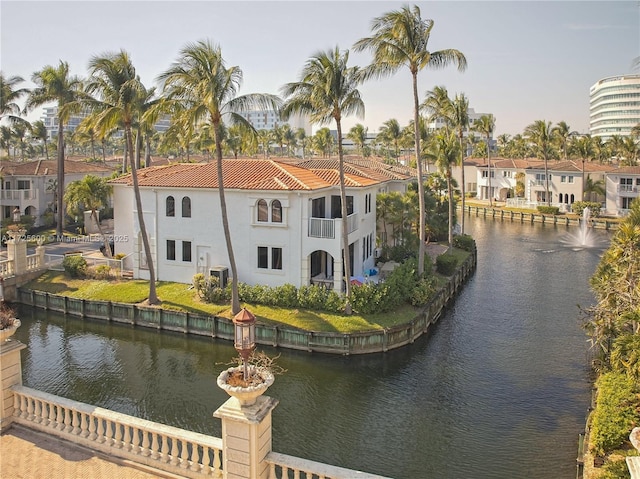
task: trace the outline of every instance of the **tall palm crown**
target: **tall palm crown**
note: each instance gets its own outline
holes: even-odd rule
[[[21,108],[17,102],[25,95],[29,93],[28,88],[16,88],[18,84],[24,81],[23,77],[17,76],[7,77],[0,71],[0,119],[8,117],[10,121],[20,121]]]
[[[560,121],[552,130],[552,134],[556,140],[560,149],[562,152],[564,160],[567,160],[567,156],[568,144],[570,136],[576,132],[571,132],[569,125],[564,121]]]
[[[364,116],[364,104],[357,88],[360,81],[360,71],[358,67],[348,67],[349,51],[341,52],[336,46],[335,49],[314,54],[306,63],[301,73],[299,82],[286,84],[282,88],[282,92],[286,99],[282,114],[285,119],[294,113],[308,114],[313,123],[325,124],[334,119],[337,129],[337,143],[339,159],[339,170],[341,199],[344,270],[346,280],[347,313],[350,313],[350,299],[351,287],[349,279],[351,274],[347,221],[347,210],[342,142],[342,130],[341,121],[343,117],[353,114],[359,117]]]
[[[462,93],[456,95],[452,103],[452,114],[451,119],[452,127],[456,129],[459,143],[459,149],[460,157],[459,164],[461,168],[461,205],[463,213],[461,216],[461,233],[464,234],[465,215],[464,215],[466,191],[465,179],[464,156],[465,158],[464,139],[464,132],[468,130],[470,121],[468,113],[469,103],[468,98]]]
[[[490,204],[491,206],[493,200],[491,180],[490,146],[490,139],[495,128],[495,120],[492,114],[483,115],[475,122],[474,129],[484,135],[486,140],[487,154],[488,180],[488,193]]]
[[[82,90],[83,84],[79,77],[70,75],[70,68],[67,62],[60,61],[57,67],[47,66],[32,75],[32,81],[36,84],[36,88],[31,91],[27,100],[26,108],[31,109],[52,102],[57,103],[58,131],[57,158],[57,183],[58,187],[57,198],[57,216],[56,233],[61,236],[64,224],[64,207],[63,202],[64,180],[64,152],[65,148],[64,135],[64,127],[72,114],[81,110],[80,100],[84,97]]]
[[[399,123],[396,119],[390,119],[383,123],[382,127],[380,129],[379,133],[382,137],[386,141],[393,143],[395,151],[396,157],[397,162],[399,158],[399,142],[402,136],[402,130]]]
[[[417,72],[425,68],[439,69],[455,63],[460,71],[466,70],[466,58],[460,51],[453,49],[446,49],[434,52],[428,51],[428,44],[434,21],[430,19],[422,19],[419,6],[405,6],[398,10],[394,10],[374,19],[371,24],[372,36],[361,39],[353,46],[357,50],[370,50],[374,57],[372,63],[364,71],[364,78],[379,78],[389,76],[395,73],[402,67],[408,67],[412,75],[414,103],[415,151],[417,167],[419,207],[420,239],[418,263],[418,271],[421,276],[424,271],[425,237],[425,210],[424,191],[419,132],[419,102],[417,80]]]
[[[242,71],[238,66],[226,67],[220,47],[207,40],[188,44],[180,51],[178,60],[158,78],[163,85],[163,91],[167,102],[179,104],[186,121],[195,126],[205,123],[209,124],[212,130],[216,153],[218,186],[223,227],[232,276],[232,313],[237,314],[240,310],[237,268],[229,228],[224,188],[222,160],[223,118],[230,124],[243,124],[253,132],[256,131],[240,113],[255,109],[266,109],[279,110],[280,102],[276,96],[265,94],[252,94],[237,96],[243,77]]]
[[[89,63],[90,77],[87,86],[87,92],[94,96],[84,101],[94,112],[93,126],[99,134],[106,134],[116,127],[123,127],[130,160],[131,173],[137,212],[137,216],[150,278],[149,295],[148,302],[153,305],[159,302],[156,291],[155,278],[155,273],[149,240],[144,219],[142,203],[138,182],[136,163],[133,157],[133,139],[132,128],[135,122],[139,120],[140,113],[137,108],[146,91],[138,76],[131,60],[127,52],[123,50],[116,53],[106,53],[102,55],[92,57]]]
[[[545,186],[545,196],[547,205],[551,206],[551,198],[549,188],[548,160],[554,156],[553,141],[553,131],[551,125],[551,123],[543,120],[538,120],[524,128],[524,133],[532,145],[536,155],[543,158],[544,162]]]

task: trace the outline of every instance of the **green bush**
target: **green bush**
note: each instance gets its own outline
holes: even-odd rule
[[[353,310],[361,314],[370,314],[391,311],[395,306],[395,302],[391,300],[390,291],[391,288],[385,283],[378,284],[366,283],[361,285],[352,287],[351,292],[351,303]]]
[[[590,217],[599,217],[601,212],[601,204],[596,202],[592,202],[576,201],[571,206],[572,212],[579,216],[583,216],[584,209],[588,207],[590,210]]]
[[[87,274],[87,262],[82,256],[78,255],[70,255],[64,257],[62,264],[65,271],[69,276],[76,278],[81,277],[85,277]]]
[[[112,277],[110,265],[103,264],[88,268],[87,273],[88,276],[94,279],[101,280],[109,279]]]
[[[443,253],[436,258],[436,268],[437,272],[445,276],[449,276],[453,275],[456,270],[457,266],[457,261],[456,257],[448,253]]]
[[[413,291],[410,298],[410,302],[413,306],[417,307],[422,306],[426,304],[434,297],[437,287],[436,283],[435,278],[423,278],[418,282]]]
[[[537,206],[537,211],[541,213],[541,214],[545,214],[558,215],[559,213],[559,207],[553,206],[552,206],[541,205]]]
[[[192,282],[195,290],[200,298],[204,301],[218,304],[230,301],[231,297],[231,289],[229,284],[226,288],[220,288],[218,277],[212,276],[207,279],[203,274],[199,273],[193,276]]]
[[[315,286],[303,286],[298,289],[298,293],[297,297],[299,307],[304,309],[319,310],[338,313],[344,311],[345,303],[344,298],[333,290]]]
[[[454,247],[467,251],[471,252],[474,250],[475,242],[471,236],[467,234],[459,235],[454,237],[453,242]]]
[[[418,280],[417,267],[417,262],[415,258],[411,258],[396,268],[385,280],[385,285],[389,287],[389,308],[391,309],[408,301]]]
[[[596,408],[593,413],[592,425],[590,437],[591,446],[595,454],[602,456],[618,448],[626,442],[631,431],[640,419],[640,415],[634,404],[637,403],[637,393],[635,389],[634,381],[623,373],[615,372],[609,372],[601,375],[595,383],[598,391]]]

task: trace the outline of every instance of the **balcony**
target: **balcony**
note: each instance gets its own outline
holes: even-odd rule
[[[4,189],[0,191],[0,200],[17,200],[19,201],[24,200],[33,200],[37,199],[37,189],[20,189],[16,190],[10,189]]]
[[[637,186],[629,185],[619,184],[617,188],[617,192],[620,193],[631,193],[637,195],[638,191],[638,187]]]
[[[340,235],[342,218],[309,218],[308,229],[308,236],[314,238],[333,239]],[[349,234],[357,230],[358,228],[358,217],[355,212],[347,217],[347,226]]]

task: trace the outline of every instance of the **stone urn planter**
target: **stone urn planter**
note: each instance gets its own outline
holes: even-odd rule
[[[21,324],[20,320],[15,317],[15,313],[5,302],[0,302],[0,344],[2,344],[8,340],[15,333],[17,329]]]
[[[14,317],[12,324],[4,328],[0,329],[0,343],[3,343],[9,339],[16,331],[21,324],[20,320]]]
[[[267,369],[253,366],[249,366],[249,378],[245,381],[243,377],[243,367],[233,367],[221,372],[217,379],[217,385],[231,396],[237,399],[242,407],[254,405],[257,398],[263,394],[274,381],[274,376],[272,372]]]

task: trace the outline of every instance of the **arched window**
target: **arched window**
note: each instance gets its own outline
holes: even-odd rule
[[[182,217],[191,217],[191,203],[190,198],[185,196],[182,200]]]
[[[174,217],[175,215],[175,200],[173,196],[168,196],[166,199],[166,216],[170,217]]]
[[[268,222],[268,206],[266,201],[262,199],[260,199],[257,204],[258,206],[258,222]]]
[[[277,223],[281,223],[282,221],[282,209],[281,202],[278,200],[274,200],[271,204],[271,221]]]
[[[575,195],[573,194],[571,194],[570,199],[570,204],[573,204],[575,201]]]

